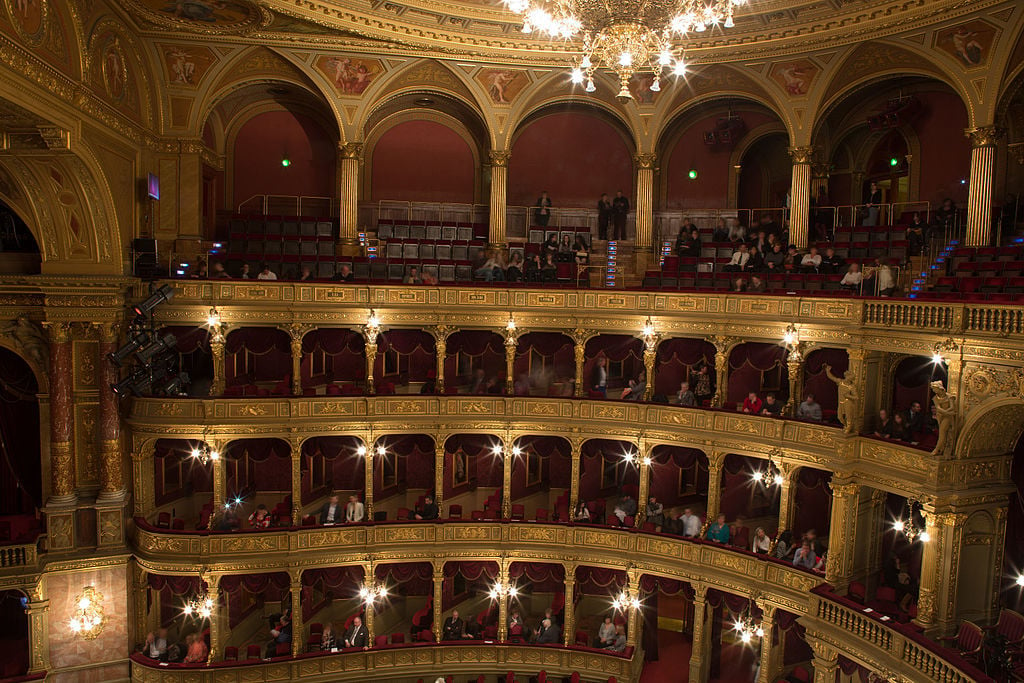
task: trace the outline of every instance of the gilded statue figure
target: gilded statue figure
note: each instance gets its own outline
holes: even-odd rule
[[[935,416],[938,426],[938,432],[935,446],[931,454],[936,455],[945,451],[951,444],[957,409],[957,396],[948,393],[941,381],[934,381],[929,384],[934,395],[932,401],[935,411]]]
[[[846,434],[854,433],[856,426],[857,391],[855,374],[852,369],[848,369],[843,378],[838,377],[831,372],[831,368],[827,363],[824,367],[827,378],[837,385],[838,394],[837,417],[843,426]]]

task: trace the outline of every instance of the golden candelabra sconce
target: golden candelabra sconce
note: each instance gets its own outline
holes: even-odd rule
[[[89,640],[96,638],[102,630],[104,621],[103,606],[103,595],[91,586],[87,586],[76,601],[73,613],[69,620],[69,629],[75,634]]]

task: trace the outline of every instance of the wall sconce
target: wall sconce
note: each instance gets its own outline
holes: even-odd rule
[[[375,344],[381,327],[380,320],[374,309],[371,309],[368,320],[364,328],[366,333],[367,341],[371,344]]]
[[[942,342],[938,342],[933,346],[932,362],[937,365],[945,362],[946,355],[954,353],[959,350],[959,347],[952,338],[948,338]]]
[[[183,611],[186,616],[195,616],[201,619],[209,619],[214,611],[215,605],[214,599],[204,590],[185,603]]]
[[[645,341],[654,337],[655,332],[653,322],[649,315],[646,320],[642,329],[642,334],[645,340]]]
[[[764,631],[760,623],[754,621],[750,613],[749,603],[747,609],[742,617],[734,622],[734,629],[739,635],[741,642],[745,644],[750,644],[755,637],[759,639],[764,636]]]
[[[631,595],[630,591],[628,589],[623,591],[611,601],[612,608],[618,611],[624,611],[628,609],[638,609],[641,607],[641,603],[639,599]]]
[[[517,327],[512,313],[510,313],[508,320],[506,324],[506,332],[510,335],[515,334]]]
[[[383,600],[389,595],[386,587],[383,583],[373,582],[369,584],[365,584],[360,588],[359,597],[365,605],[369,606],[375,603],[378,599]]]
[[[102,605],[103,595],[90,586],[85,588],[77,600],[75,608],[69,622],[69,627],[72,632],[86,639],[95,639],[102,630],[104,618]]]
[[[895,520],[892,525],[893,530],[906,536],[909,542],[912,543],[916,540],[926,543],[931,540],[930,534],[927,530],[927,523],[923,526],[918,526],[914,521],[914,508],[915,502],[908,500],[907,507],[906,516]]]
[[[220,455],[218,451],[210,449],[209,444],[204,443],[200,446],[192,449],[191,453],[191,457],[199,461],[204,466],[213,461],[216,461],[220,459]]]
[[[512,598],[516,598],[518,595],[518,589],[515,585],[509,584],[504,584],[499,582],[493,585],[488,594],[492,600],[495,600],[506,595]]]
[[[799,335],[799,331],[794,323],[790,323],[787,327],[783,336],[783,343],[788,348],[792,348],[798,345],[800,340]]]
[[[212,328],[219,327],[221,323],[221,318],[216,306],[212,306],[209,312],[206,323],[208,327]]]

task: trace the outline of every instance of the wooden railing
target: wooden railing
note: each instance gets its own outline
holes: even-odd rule
[[[908,626],[900,625],[844,597],[835,595],[826,584],[811,591],[813,603],[809,614],[817,623],[809,627],[816,631],[826,631],[831,643],[849,644],[850,650],[843,653],[858,662],[861,658],[881,662],[889,670],[885,678],[893,681],[889,674],[896,675],[899,680],[933,681],[937,683],[991,683],[992,679],[965,660],[956,651],[942,648]],[[875,649],[875,656],[862,650],[866,647]],[[852,636],[857,640],[849,640],[843,636]]]
[[[37,565],[38,555],[37,542],[32,543],[0,546],[0,570],[33,568]]]

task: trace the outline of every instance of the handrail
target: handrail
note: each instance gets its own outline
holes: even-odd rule
[[[36,567],[38,560],[38,548],[39,538],[30,543],[6,545],[0,546],[0,571],[11,569],[17,569],[22,570],[26,568]]]
[[[237,206],[236,213],[244,213],[243,208],[254,203],[258,203],[258,209],[261,215],[281,214],[297,216],[316,216],[333,215],[335,198],[324,196],[288,195],[276,195],[256,194],[243,201]],[[294,212],[290,213],[284,212],[270,211],[270,203],[275,200],[284,200],[294,206]],[[313,201],[326,202],[328,208],[327,212],[319,211],[304,213],[303,208],[304,204]]]
[[[941,648],[921,634],[909,628],[902,628],[887,618],[847,598],[835,594],[829,586],[822,584],[811,591],[814,603],[810,612],[811,617],[845,633],[851,634],[881,651],[893,660],[894,668],[900,667],[909,669],[928,680],[946,683],[992,683],[992,679],[964,659],[955,651]],[[857,652],[846,653],[856,660]]]

